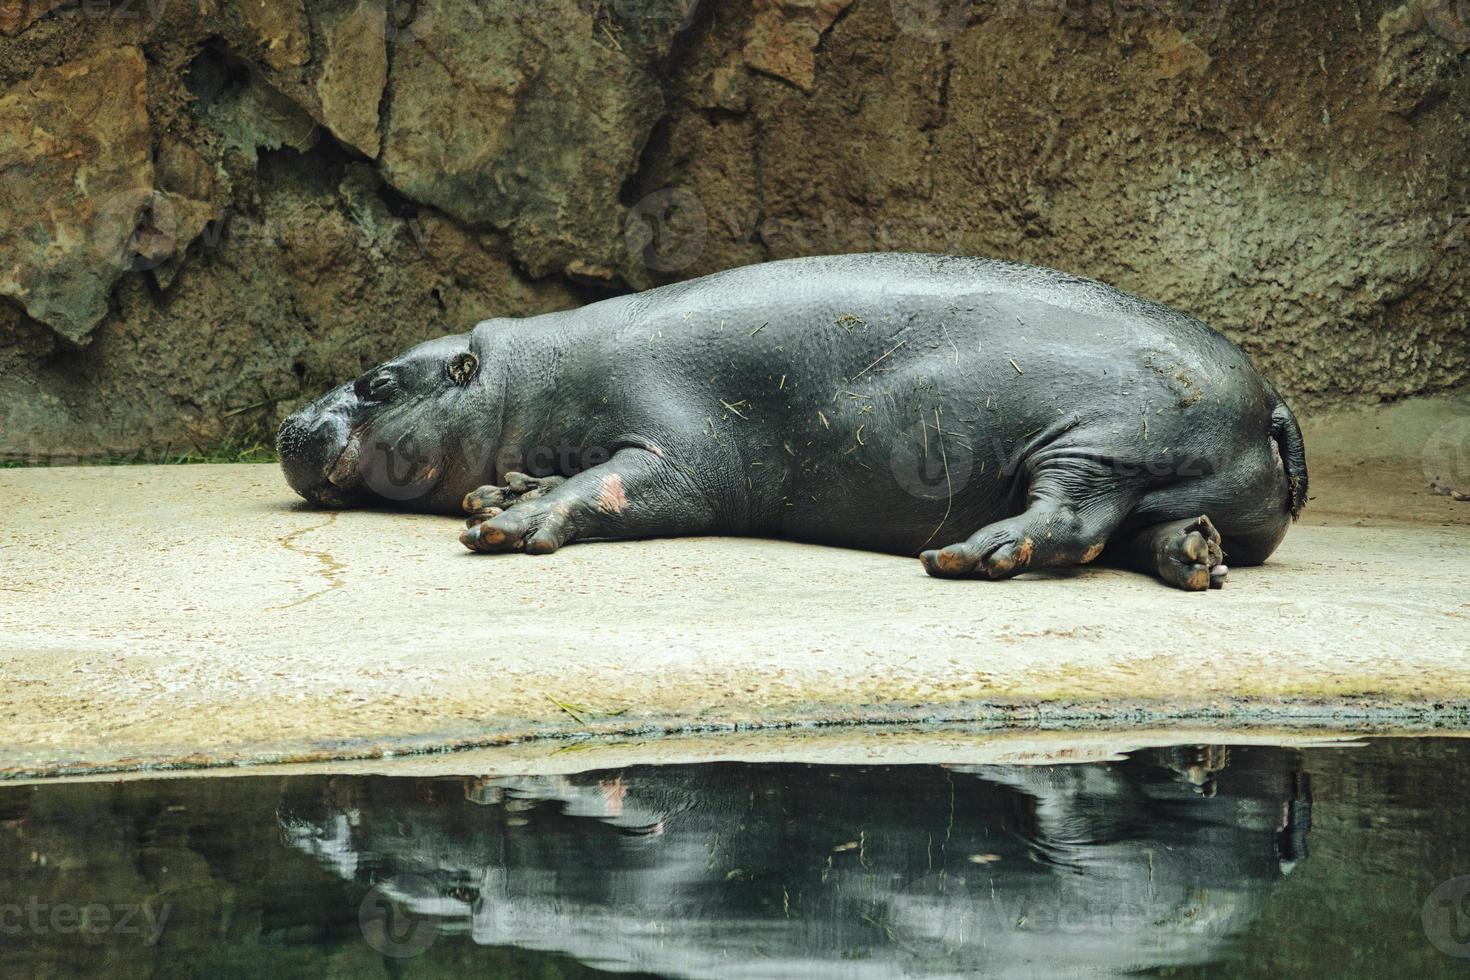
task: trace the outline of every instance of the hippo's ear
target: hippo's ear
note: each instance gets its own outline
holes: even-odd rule
[[[473,353],[466,351],[452,356],[447,363],[446,372],[449,379],[455,386],[463,386],[468,384],[477,374],[479,370],[479,360]]]

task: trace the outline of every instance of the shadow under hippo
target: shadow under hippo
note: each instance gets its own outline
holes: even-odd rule
[[[1220,960],[1251,922],[1274,884],[1305,857],[1312,799],[1298,753],[1281,748],[1201,748],[1139,751],[1118,762],[1080,765],[844,767],[730,764],[637,768],[574,776],[344,781],[283,799],[279,818],[285,841],[359,887],[370,887],[401,916],[432,922],[438,933],[467,934],[477,944],[563,953],[595,968],[685,977],[888,977],[897,975],[1106,976]]]

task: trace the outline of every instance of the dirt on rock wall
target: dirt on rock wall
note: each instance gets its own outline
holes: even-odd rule
[[[1196,314],[1233,336],[1299,406],[1395,398],[1470,383],[1470,1],[1458,0],[790,0],[359,0],[0,0],[0,456],[54,459],[265,440],[283,414],[324,388],[423,338],[464,329],[481,318],[539,312],[750,262],[804,254],[876,250],[944,251],[1012,258],[1097,277]]]

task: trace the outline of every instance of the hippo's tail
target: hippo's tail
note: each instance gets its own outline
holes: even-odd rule
[[[1273,389],[1271,394],[1276,398],[1271,418],[1272,435],[1282,459],[1288,482],[1288,506],[1293,520],[1298,519],[1307,500],[1308,486],[1308,475],[1303,437],[1298,422],[1290,409]]]

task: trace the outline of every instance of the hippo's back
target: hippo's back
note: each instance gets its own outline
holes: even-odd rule
[[[735,368],[749,375],[808,375],[830,370],[832,383],[852,379],[882,356],[866,377],[871,381],[919,361],[936,360],[935,371],[950,384],[960,375],[984,379],[991,388],[1010,375],[1013,360],[1034,384],[1112,386],[1123,376],[1168,374],[1165,385],[1176,385],[1177,377],[1215,379],[1217,398],[1268,401],[1267,386],[1241,351],[1223,335],[1193,317],[1093,280],[1043,268],[989,259],[909,253],[876,253],[790,259],[735,269],[599,303],[572,314],[583,331],[605,337],[618,333],[618,351],[668,339],[680,345],[678,356],[698,376]]]
[[[774,300],[793,306],[871,299],[879,295],[923,306],[928,299],[948,304],[988,298],[1001,298],[1033,307],[1043,306],[1095,317],[1120,317],[1215,333],[1203,323],[1178,311],[1128,293],[1098,281],[1046,268],[986,258],[912,253],[867,253],[787,259],[735,268],[606,302],[626,306],[626,312],[641,319],[657,319],[676,312],[681,316],[692,309],[746,305],[767,306]]]

